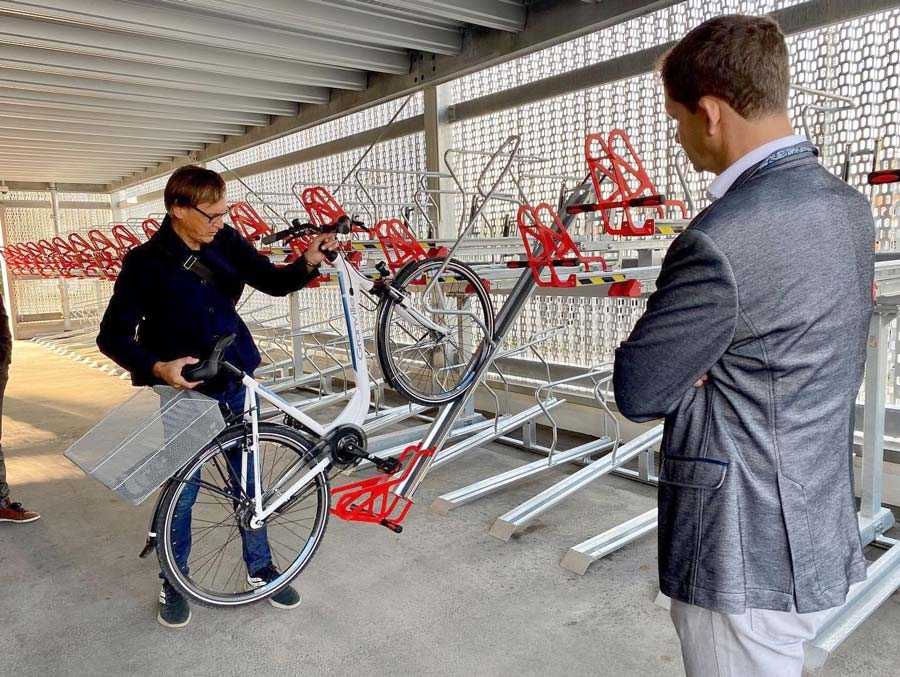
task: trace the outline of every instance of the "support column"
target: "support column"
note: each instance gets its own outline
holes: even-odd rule
[[[292,348],[293,382],[298,381],[304,373],[305,352],[304,337],[298,333],[301,325],[301,313],[299,293],[295,291],[288,295],[291,338]]]
[[[113,221],[118,224],[123,224],[127,221],[124,210],[120,205],[120,201],[116,199],[116,194],[110,192],[109,196],[112,218]]]
[[[61,303],[61,308],[63,319],[63,329],[68,332],[71,328],[71,314],[69,305],[68,292],[65,279],[61,276],[58,281]],[[52,220],[53,224],[53,232],[55,236],[60,236],[60,223],[58,193],[55,184],[51,184],[50,192]]]
[[[858,517],[863,543],[868,543],[892,526],[894,520],[891,512],[882,505],[884,438],[886,396],[885,390],[888,367],[887,356],[890,324],[897,319],[898,306],[891,303],[878,303],[871,319],[868,337],[865,379],[865,399],[863,429],[862,468],[860,489],[861,499]]]
[[[453,146],[452,127],[449,120],[450,92],[450,84],[425,87],[423,92],[424,100],[424,121],[426,172],[446,174],[447,170],[444,160],[444,152]],[[433,192],[431,196],[437,206],[429,204],[429,218],[434,222],[437,231],[433,237],[442,238],[455,237],[457,227],[454,210],[454,199],[451,195]],[[431,175],[426,183],[430,191],[445,190],[452,190],[453,186],[450,179]]]
[[[13,287],[14,279],[7,267],[4,259],[0,264],[0,271],[2,271],[3,297],[3,302],[9,318],[10,328],[11,334],[13,339],[20,339],[19,332],[18,312],[15,295],[15,291]],[[1,200],[0,203],[0,246],[5,247],[9,241],[7,233],[6,211]]]

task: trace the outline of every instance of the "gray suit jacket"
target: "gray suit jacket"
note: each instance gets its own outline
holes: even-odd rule
[[[725,195],[696,217],[670,247],[646,311],[615,355],[614,387],[620,413],[637,422],[665,416],[659,476],[659,573],[661,590],[670,597],[725,613],[742,613],[746,607],[810,612],[842,604],[850,584],[866,578],[852,492],[852,412],[863,374],[868,323],[873,309],[874,225],[867,199],[818,165],[815,148],[806,142],[778,152],[742,174]],[[709,383],[696,389],[692,383],[708,372]]]

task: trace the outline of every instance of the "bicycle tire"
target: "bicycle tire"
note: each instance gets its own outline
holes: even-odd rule
[[[489,339],[493,336],[494,316],[493,308],[489,294],[477,273],[466,264],[455,259],[449,259],[445,274],[467,284],[466,293],[470,293],[484,324],[484,329],[480,329],[479,347],[472,353],[454,386],[437,392],[430,392],[418,387],[404,372],[404,366],[397,363],[389,344],[392,326],[396,326],[395,310],[396,301],[386,294],[379,305],[376,321],[376,351],[383,376],[396,391],[412,402],[428,406],[439,406],[452,402],[465,394],[474,383],[474,379],[484,359],[489,341],[483,341],[485,335]],[[429,258],[407,264],[400,270],[392,283],[393,287],[403,292],[432,269],[436,272],[443,263],[445,259]]]
[[[157,538],[156,550],[162,572],[171,585],[188,598],[205,606],[218,607],[240,606],[255,603],[271,597],[293,581],[312,560],[324,536],[330,511],[330,489],[326,469],[317,474],[309,486],[313,486],[316,499],[316,513],[309,537],[295,560],[273,581],[261,587],[238,594],[228,595],[204,589],[180,571],[174,562],[171,527],[174,510],[183,489],[198,470],[202,472],[203,465],[233,445],[241,444],[245,434],[245,427],[241,424],[229,427],[174,476],[164,488],[154,527]],[[315,462],[309,450],[313,443],[303,435],[285,425],[268,422],[259,422],[260,449],[265,441],[273,441],[293,451],[304,459],[306,467],[312,467]]]

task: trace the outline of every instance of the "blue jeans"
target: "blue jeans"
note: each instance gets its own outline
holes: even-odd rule
[[[176,505],[172,523],[173,552],[177,566],[183,573],[188,574],[188,560],[192,547],[191,514],[199,489],[199,484],[191,482],[185,485]],[[265,527],[258,530],[246,531],[240,528],[243,556],[248,572],[252,574],[271,563],[272,559],[267,536],[267,531]],[[241,384],[237,384],[229,390],[214,396],[218,401],[226,418],[229,412],[242,412],[244,405],[245,389]],[[239,487],[243,448],[239,446],[226,453],[229,480]],[[252,455],[248,455],[248,467],[247,492],[252,496],[254,489],[254,479],[251,471],[253,460]]]

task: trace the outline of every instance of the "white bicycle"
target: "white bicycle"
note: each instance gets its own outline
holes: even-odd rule
[[[379,299],[375,344],[385,378],[411,401],[439,406],[462,396],[475,382],[492,340],[494,317],[489,296],[475,271],[457,260],[432,258],[411,263],[392,280],[385,273],[370,280],[339,255],[334,260],[356,389],[343,411],[329,424],[320,424],[221,357],[234,337],[222,338],[205,362],[185,368],[186,379],[204,382],[225,369],[241,380],[246,390],[243,412],[233,412],[226,429],[171,478],[160,493],[144,557],[155,547],[165,576],[180,592],[205,605],[234,606],[263,600],[287,586],[312,559],[323,537],[330,512],[344,519],[380,524],[398,532],[411,502],[390,493],[418,457],[430,453],[412,446],[396,460],[370,457],[361,425],[370,409],[370,382],[364,339],[358,328],[362,291]],[[278,577],[255,588],[244,575],[249,533],[266,539]],[[382,474],[330,489],[331,476],[368,459]],[[322,228],[302,223],[275,236],[284,239],[321,231],[350,232],[349,219]],[[259,401],[268,402],[284,415],[281,423],[260,420]],[[190,510],[189,520],[175,517],[179,509]],[[190,550],[184,562],[185,540]]]

